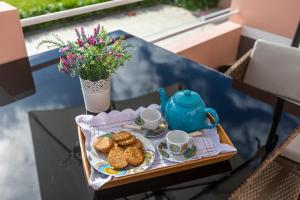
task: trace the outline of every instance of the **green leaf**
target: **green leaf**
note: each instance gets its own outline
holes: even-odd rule
[[[163,157],[168,158],[169,158],[170,155],[165,151],[161,150],[158,150]]]
[[[194,144],[192,147],[187,149],[184,153],[185,154],[183,154],[186,159],[188,159],[192,157],[196,154],[197,150],[196,146]]]
[[[140,126],[144,125],[145,122],[144,121],[140,116],[140,115],[135,119],[135,123]]]

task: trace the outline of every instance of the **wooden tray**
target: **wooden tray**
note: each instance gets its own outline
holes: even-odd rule
[[[234,156],[238,152],[228,152],[230,153],[225,153],[210,157],[196,160],[189,161],[184,163],[180,163],[170,166],[159,168],[147,170],[143,172],[131,175],[128,175],[116,178],[113,179],[101,187],[101,189],[114,187],[117,186],[138,181],[139,181],[164,175],[178,172],[198,167],[215,163],[222,161],[227,160]],[[85,149],[85,137],[80,127],[78,125],[78,134],[80,145],[81,150],[81,154],[84,170],[87,179],[87,181],[91,173],[89,161],[88,161]],[[218,124],[217,129],[220,139],[221,143],[225,143],[231,146],[234,146],[224,130],[220,124]]]

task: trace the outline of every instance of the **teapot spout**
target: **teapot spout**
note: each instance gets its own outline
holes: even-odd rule
[[[165,111],[168,100],[169,100],[165,90],[164,88],[159,88],[158,93],[159,91],[160,96],[161,110],[161,111],[163,114],[164,115],[165,115]]]

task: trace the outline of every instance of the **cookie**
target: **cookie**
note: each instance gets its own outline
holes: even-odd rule
[[[126,146],[134,144],[136,141],[136,137],[135,136],[131,136],[130,138],[124,141],[118,142],[118,144],[122,146]]]
[[[126,149],[124,153],[125,158],[128,163],[134,166],[138,166],[139,165],[144,161],[144,155],[143,151],[142,151],[139,149],[135,147],[130,147]]]
[[[110,151],[107,158],[108,163],[114,168],[117,169],[125,168],[128,164],[128,163],[125,158],[124,153],[124,152],[123,148],[119,147],[115,147],[110,150]]]
[[[116,146],[114,146],[110,151],[110,152],[123,151],[124,152],[125,151],[122,147]]]
[[[111,148],[112,148],[114,143],[112,139],[107,137],[101,137],[97,138],[94,142],[93,145],[96,150],[101,152],[104,153],[108,153]]]
[[[142,142],[138,139],[136,139],[135,143],[131,144],[132,145],[125,146],[126,149],[130,147],[135,147],[141,150],[143,150],[143,146]]]
[[[131,133],[126,131],[121,131],[117,133],[114,133],[112,137],[114,141],[119,142],[124,141],[130,138],[131,137]]]

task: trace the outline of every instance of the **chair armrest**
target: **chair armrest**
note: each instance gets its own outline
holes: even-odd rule
[[[242,81],[244,78],[248,65],[249,62],[252,49],[251,49],[246,53],[236,62],[225,72],[225,74],[230,76],[234,79],[236,79]]]
[[[262,163],[246,180],[232,193],[228,199],[231,200],[238,200],[243,198],[241,197],[245,197],[245,191],[250,190],[248,189],[258,184],[253,184],[258,177],[268,168],[269,168],[274,161],[280,156],[288,145],[289,144],[300,134],[300,126],[299,126],[291,133],[290,133],[288,137],[270,153],[267,157]],[[258,192],[260,191],[255,191]]]

